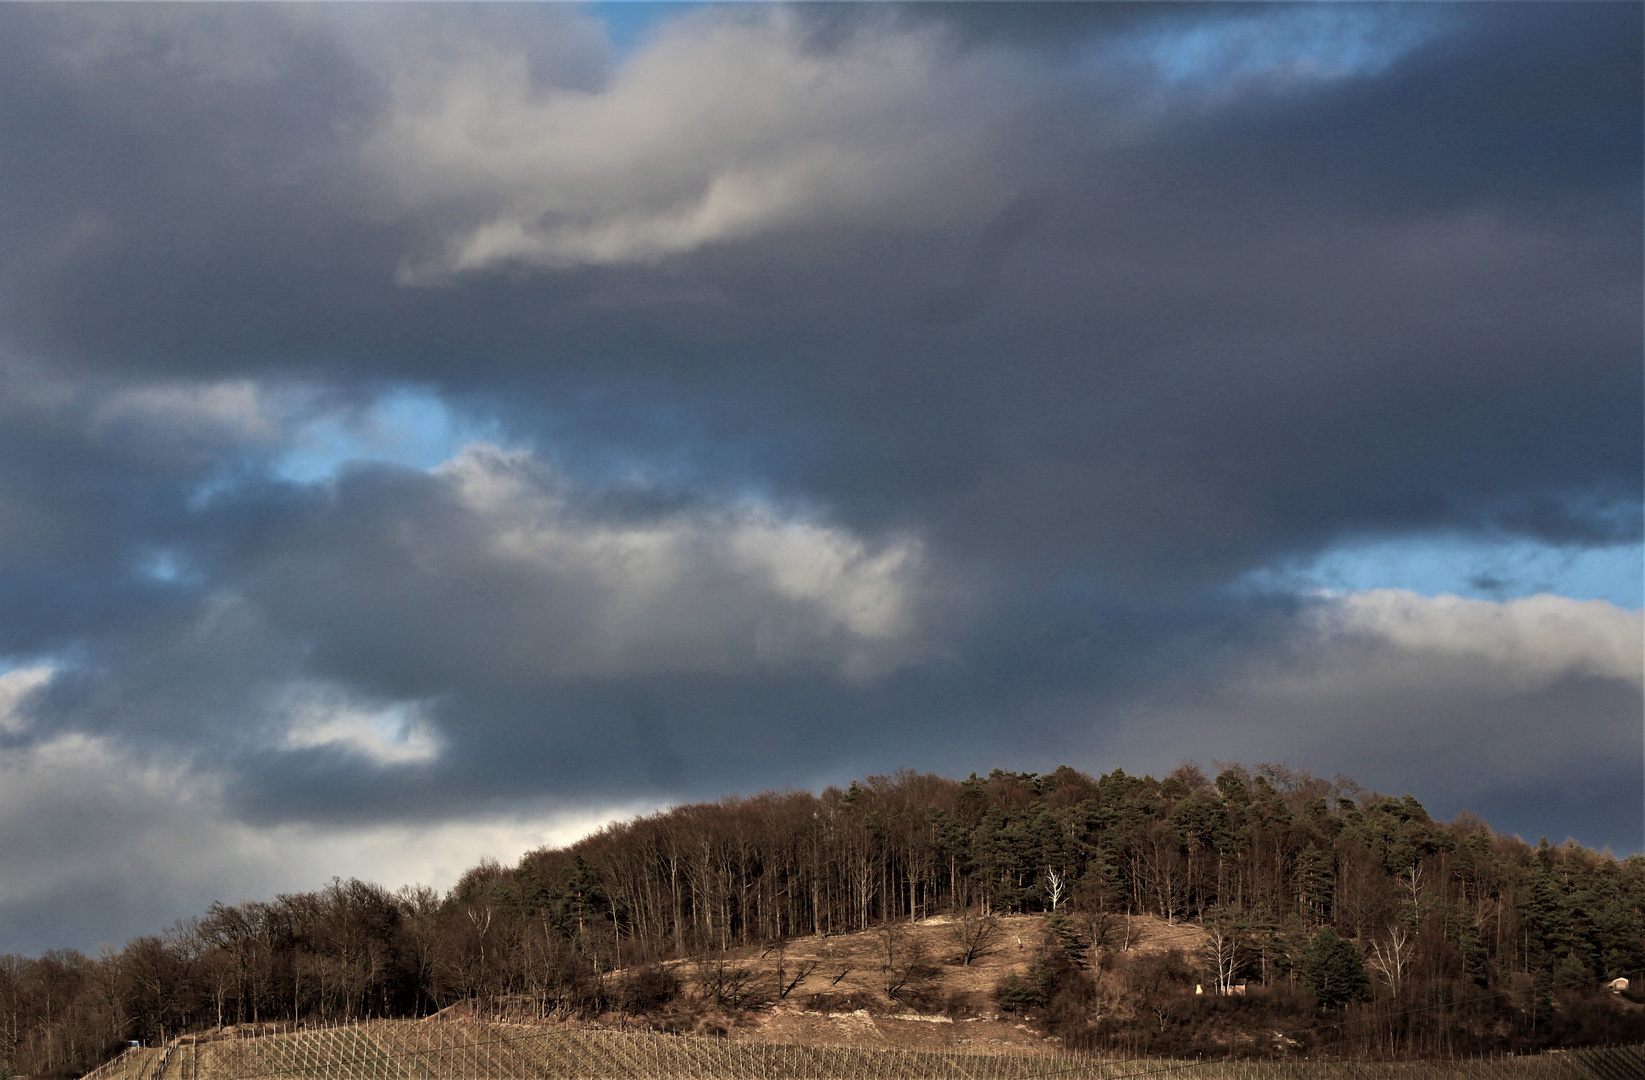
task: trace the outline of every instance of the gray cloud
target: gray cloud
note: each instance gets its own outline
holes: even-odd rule
[[[1636,807],[1645,793],[1638,766],[1645,666],[1641,615],[1598,601],[1581,602],[1543,595],[1500,602],[1423,597],[1388,589],[1324,601],[1285,638],[1230,648],[1187,680],[1140,695],[1126,704],[1123,720],[1101,736],[1105,753],[1120,759],[1168,760],[1189,744],[1205,759],[1287,760],[1323,771],[1350,760],[1360,781],[1386,788],[1396,784],[1430,793],[1434,811],[1451,814],[1464,807],[1486,814],[1497,828],[1558,835],[1586,800],[1594,813],[1600,801],[1577,797],[1576,789],[1621,793],[1611,807]],[[1585,824],[1589,842],[1634,851],[1644,839],[1638,814],[1614,812]]]
[[[295,181],[275,182],[276,161],[252,161],[211,194],[110,193],[47,230],[78,236],[84,214],[135,218],[52,273],[17,259],[22,339],[109,361],[427,378],[467,390],[501,380],[530,394],[521,423],[576,428],[590,444],[654,440],[655,399],[695,417],[682,447],[725,483],[774,474],[844,514],[882,522],[909,510],[950,542],[1066,560],[1107,559],[1109,572],[1143,578],[1215,575],[1361,529],[1496,525],[1567,541],[1636,536],[1640,449],[1629,371],[1637,336],[1637,144],[1629,70],[1606,21],[1497,16],[1417,44],[1378,77],[1244,78],[1215,90],[1150,82],[1148,68],[1043,62],[1033,51],[868,17],[819,53],[805,24],[754,15],[687,20],[617,76],[560,86],[538,68],[587,68],[474,25],[474,46],[423,59],[417,39],[364,56],[308,25],[265,37],[329,57],[346,94],[260,92],[287,112],[233,120],[279,131],[316,164]],[[525,249],[481,257],[446,289],[400,289],[392,269],[518,220]],[[1047,221],[1003,271],[971,245],[1031,184]],[[930,326],[931,296],[959,285],[1003,290],[988,317],[956,327]],[[1507,68],[1559,89],[1558,108],[1499,100]],[[172,142],[214,148],[230,118],[179,113]],[[810,160],[865,170],[858,181],[795,179]],[[852,120],[874,82],[889,119],[870,126]],[[482,269],[544,261],[602,263],[554,273]],[[272,44],[268,70],[295,81],[303,68]],[[81,154],[106,160],[108,139],[93,124]],[[738,188],[737,207],[712,212],[710,194]],[[385,203],[377,189],[385,177],[413,194]],[[747,63],[717,63],[715,49],[733,48]],[[727,85],[694,78],[706,63]]]
[[[1293,8],[933,5],[705,10],[672,21],[620,59],[587,13],[565,8],[11,7],[0,15],[0,601],[0,657],[52,675],[0,722],[10,817],[59,842],[61,866],[8,830],[0,850],[28,852],[44,892],[0,899],[0,949],[86,877],[77,867],[181,835],[200,856],[187,895],[150,888],[122,928],[232,883],[273,888],[266,865],[226,854],[244,843],[331,858],[368,836],[654,802],[898,768],[1167,767],[1181,757],[1306,755],[1297,763],[1497,814],[1509,826],[1637,847],[1603,804],[1551,798],[1580,775],[1626,794],[1639,736],[1637,671],[1612,655],[1638,614],[1546,601],[1559,635],[1536,633],[1527,606],[1251,594],[1230,586],[1244,574],[1370,537],[1519,536],[1575,547],[1640,541],[1640,12],[1625,7]],[[282,475],[284,456],[396,393],[417,393],[491,433],[438,466],[354,462],[311,484]],[[182,825],[187,806],[224,819],[219,832]]]

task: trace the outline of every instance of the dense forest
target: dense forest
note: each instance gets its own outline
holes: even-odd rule
[[[950,912],[978,922],[1011,913],[1046,913],[1049,942],[1025,972],[1000,986],[993,1006],[1026,1014],[1076,1048],[1177,1051],[1231,1028],[1290,1032],[1278,1043],[1328,1052],[1415,1055],[1645,1038],[1639,1005],[1602,987],[1602,981],[1645,974],[1645,860],[1499,835],[1471,815],[1436,822],[1413,797],[1388,798],[1277,766],[1223,768],[1213,779],[1187,765],[1162,780],[1115,771],[1095,779],[1065,766],[1045,775],[998,772],[961,781],[907,772],[813,793],[788,791],[687,806],[610,826],[567,848],[533,851],[512,868],[485,861],[447,892],[336,880],[319,891],[211,908],[198,917],[91,957],[69,950],[0,958],[0,1073],[76,1075],[130,1039],[151,1041],[231,1024],[422,1015],[460,1001],[502,1001],[550,1016],[657,1012],[701,993],[663,964],[677,958],[711,959],[801,936],[855,932]],[[1124,924],[1140,913],[1203,924],[1207,945],[1192,955],[1128,959]],[[904,1007],[956,1008],[909,992]]]

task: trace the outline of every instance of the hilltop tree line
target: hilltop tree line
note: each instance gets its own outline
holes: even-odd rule
[[[773,792],[686,806],[609,826],[567,848],[533,851],[512,868],[484,861],[446,893],[338,880],[315,892],[211,908],[199,917],[91,957],[70,950],[0,958],[0,1073],[74,1075],[132,1038],[150,1042],[225,1025],[423,1015],[459,1001],[523,1003],[538,1015],[654,1010],[681,991],[662,961],[712,957],[805,935],[855,932],[940,914],[1048,913],[1048,944],[1025,975],[1000,988],[999,1005],[1035,1016],[1073,1044],[1155,1050],[1177,1048],[1211,1018],[1227,1029],[1305,1025],[1313,1039],[1384,1053],[1426,1053],[1636,1037],[1637,1011],[1600,990],[1600,981],[1645,973],[1645,860],[1499,835],[1471,815],[1436,822],[1413,797],[1387,798],[1278,766],[1223,768],[1213,779],[1187,765],[1163,780],[1115,771],[1096,779],[1065,766],[1045,775],[998,772],[961,781],[904,771],[821,792]],[[1143,914],[1201,923],[1209,943],[1195,955],[1128,960],[1129,920]]]

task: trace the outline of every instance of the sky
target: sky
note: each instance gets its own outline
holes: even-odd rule
[[[1501,830],[1635,853],[1645,840],[1642,579],[1642,13],[1638,4],[929,5],[0,5],[0,953],[117,943],[224,902],[316,887],[335,875],[448,887],[469,864],[573,840],[609,820],[727,794],[823,786],[893,769],[1166,772],[1183,762],[1277,762],[1419,799],[1437,816],[1472,810]]]

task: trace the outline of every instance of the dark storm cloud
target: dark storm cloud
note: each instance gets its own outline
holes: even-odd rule
[[[494,195],[483,183],[402,217],[376,205],[357,150],[394,113],[380,59],[362,59],[317,30],[260,10],[255,33],[218,14],[271,72],[260,84],[201,97],[203,74],[124,62],[99,67],[91,86],[59,59],[14,64],[12,96],[62,105],[9,111],[67,135],[23,160],[58,162],[60,172],[10,179],[25,205],[51,189],[54,209],[11,265],[14,332],[25,345],[118,363],[212,371],[308,370],[524,388],[528,426],[578,390],[599,390],[618,407],[571,419],[593,442],[630,440],[634,395],[663,397],[723,433],[706,465],[739,481],[773,471],[845,516],[881,525],[906,508],[950,543],[1100,565],[1116,575],[1211,577],[1360,530],[1467,523],[1594,543],[1635,536],[1640,481],[1637,414],[1639,77],[1628,8],[1456,13],[1384,71],[1316,80],[1281,74],[1240,76],[1215,90],[1118,82],[1085,53],[1035,72],[1034,35],[995,42],[994,70],[1019,79],[1013,131],[984,131],[990,180],[930,175],[931,192],[977,208],[902,230],[845,216],[824,235],[784,227],[678,253],[662,268],[636,262],[505,273],[507,263],[456,275],[442,288],[396,287],[393,269]],[[1124,56],[1126,25],[1086,27],[1094,55]],[[109,112],[136,85],[180,107]],[[882,20],[832,11],[846,38]],[[72,249],[39,271],[42,237]],[[1010,225],[1031,204],[1045,223],[1032,232]],[[983,21],[1068,17],[988,11]]]
[[[0,684],[0,750],[17,821],[49,821],[66,776],[113,794],[88,801],[121,818],[85,859],[214,813],[244,829],[388,827],[614,799],[695,797],[900,767],[1168,767],[1179,757],[1304,755],[1297,765],[1434,788],[1433,804],[1508,809],[1517,793],[1544,791],[1621,759],[1638,733],[1637,617],[1613,608],[1551,608],[1581,649],[1490,628],[1524,610],[1258,595],[1230,585],[1244,573],[1353,539],[1446,532],[1596,545],[1640,540],[1640,19],[1637,6],[1139,7],[1057,4],[701,10],[669,20],[619,65],[589,18],[571,8],[5,7],[0,16],[0,657],[55,669],[48,684]],[[317,483],[281,478],[281,456],[406,386],[489,424],[505,450],[473,448],[436,470],[356,463]],[[1555,716],[1580,734],[1571,757],[1500,752],[1492,787],[1451,776],[1482,741],[1539,748]],[[1595,803],[1551,807],[1550,831],[1633,844]],[[43,918],[57,892],[22,901],[0,893],[0,922]],[[1425,745],[1429,766],[1402,760],[1387,745]]]
[[[385,217],[374,180],[359,173],[357,151],[386,107],[388,82],[395,66],[411,58],[435,68],[502,41],[533,52],[541,87],[579,87],[597,78],[603,58],[599,35],[569,8],[458,10],[431,5],[384,20],[367,9],[297,10],[249,3],[230,11],[92,5],[7,11],[0,136],[12,150],[0,166],[0,181],[10,196],[0,222],[8,237],[4,303],[7,336],[23,348],[89,364],[191,373],[321,364],[382,370],[388,350],[410,337],[428,342],[429,322],[392,332],[420,303],[394,286],[393,267],[417,234],[415,223]],[[436,334],[426,347],[449,348],[454,341]],[[470,312],[479,324],[494,300]]]
[[[0,655],[47,652],[71,646],[87,632],[115,633],[136,631],[175,607],[175,590],[160,588],[140,571],[144,562],[190,536],[181,510],[191,490],[220,470],[237,448],[242,434],[225,435],[210,415],[169,415],[162,429],[144,421],[144,413],[156,403],[152,395],[123,393],[118,386],[74,387],[33,365],[0,365],[0,605]]]

